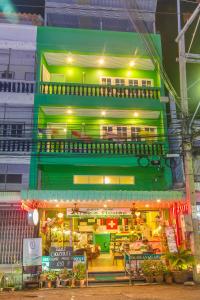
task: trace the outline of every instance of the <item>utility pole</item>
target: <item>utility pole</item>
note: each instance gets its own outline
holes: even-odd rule
[[[184,157],[185,179],[186,199],[188,204],[189,212],[190,217],[191,215],[192,226],[192,230],[190,234],[190,239],[192,251],[195,258],[195,266],[193,270],[193,276],[195,282],[200,283],[200,235],[197,216],[197,212],[195,190],[192,152],[191,125],[189,122],[188,94],[187,91],[187,75],[186,64],[188,60],[188,55],[185,48],[185,34],[189,27],[200,12],[200,3],[197,7],[183,28],[181,30],[181,17],[180,0],[177,0],[178,27],[178,36],[175,41],[178,43],[179,53],[179,61],[180,83],[180,87],[181,105],[183,125],[182,129],[183,131],[183,145]]]

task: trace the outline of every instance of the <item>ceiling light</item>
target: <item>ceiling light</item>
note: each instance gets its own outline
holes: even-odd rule
[[[72,114],[72,110],[70,109],[68,109],[67,112],[67,114]]]
[[[64,214],[60,212],[60,213],[57,214],[58,218],[63,218],[64,216]]]
[[[73,62],[73,58],[70,56],[67,57],[67,62],[70,63],[72,63]]]
[[[135,65],[135,61],[131,61],[129,64],[130,67],[134,67]]]
[[[162,201],[159,199],[157,199],[157,202],[160,203]]]
[[[146,204],[145,207],[149,207],[149,204]]]
[[[105,61],[102,57],[100,60],[99,58],[99,64],[102,65],[106,62]]]
[[[107,115],[106,114],[106,111],[102,111],[101,114],[103,116]]]
[[[136,117],[138,117],[140,115],[136,112],[134,112],[133,116]]]
[[[105,207],[103,208],[107,208],[107,204],[102,205]]]
[[[65,127],[63,130],[66,134],[67,130]]]

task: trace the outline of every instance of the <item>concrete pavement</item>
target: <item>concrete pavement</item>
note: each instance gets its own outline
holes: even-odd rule
[[[200,286],[192,286],[194,287],[179,285],[174,285],[170,286],[164,285],[145,285],[143,286],[131,286],[115,287],[102,287],[102,286],[90,288],[72,289],[68,288],[64,289],[47,289],[30,291],[10,292],[4,292],[0,293],[0,300],[25,300],[29,299],[50,300],[116,300],[200,300]]]

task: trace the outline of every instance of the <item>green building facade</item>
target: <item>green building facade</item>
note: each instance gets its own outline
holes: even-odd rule
[[[171,189],[172,185],[171,171],[166,156],[168,149],[166,113],[166,104],[163,100],[164,90],[157,62],[162,60],[162,56],[160,36],[156,34],[149,35],[158,55],[152,58],[149,52],[145,47],[144,36],[138,33],[128,33],[75,29],[43,27],[38,27],[37,40],[37,89],[34,102],[34,125],[33,144],[30,175],[30,190],[45,191],[82,191],[90,193],[94,191],[152,191],[166,191]]]

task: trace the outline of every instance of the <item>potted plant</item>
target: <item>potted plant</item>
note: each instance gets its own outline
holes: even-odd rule
[[[141,269],[143,274],[145,278],[147,283],[153,283],[154,279],[153,270],[154,272],[154,261],[150,260],[148,260],[144,261],[141,265]]]
[[[48,272],[46,278],[46,282],[45,283],[46,287],[51,288],[52,287],[52,283],[56,281],[57,275],[56,273],[52,272]]]
[[[74,268],[75,278],[76,282],[80,287],[84,287],[85,283],[86,275],[86,268],[85,264],[81,263],[78,263]]]
[[[171,253],[167,253],[166,256],[167,261],[168,259],[169,264],[171,267],[174,281],[177,283],[183,283],[188,280],[188,272],[190,268],[194,265],[194,257],[191,253],[191,251],[182,247],[179,247],[177,252]]]
[[[60,274],[59,276],[60,280],[62,286],[66,286],[67,284],[68,282],[69,284],[69,276],[68,271],[65,267],[64,269]]]
[[[155,281],[158,283],[162,283],[164,280],[164,265],[162,261],[155,261],[154,264],[154,271]]]
[[[71,287],[75,287],[75,275],[74,270],[70,270],[69,272],[68,270],[68,274],[69,286]]]
[[[164,270],[164,278],[166,283],[168,284],[172,284],[173,283],[173,279],[172,272],[169,267],[166,266]]]

